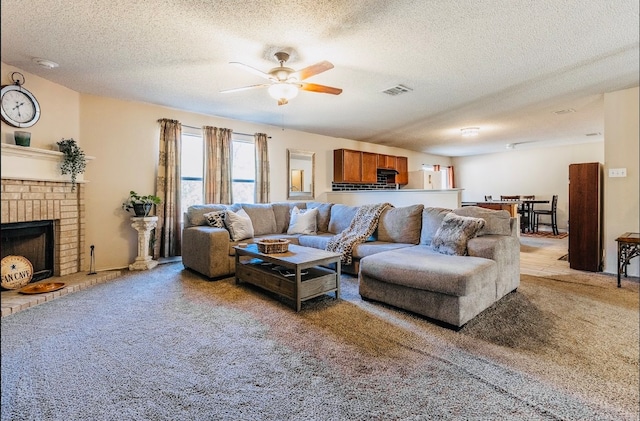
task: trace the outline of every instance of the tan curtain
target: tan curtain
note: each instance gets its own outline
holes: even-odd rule
[[[158,220],[155,230],[155,242],[153,248],[154,258],[177,256],[181,255],[181,224],[180,220],[181,204],[181,136],[182,132],[181,123],[175,120],[160,119],[159,158],[157,172],[156,195],[162,200],[161,204],[156,206],[156,212]]]
[[[204,182],[204,203],[232,204],[232,141],[231,137],[232,133],[231,129],[203,126],[205,151]]]
[[[454,168],[453,166],[449,166],[448,169],[449,169],[448,174],[448,180],[450,188],[455,188],[455,186],[454,179],[455,181],[454,172]]]
[[[270,203],[270,180],[269,175],[270,171],[269,164],[267,135],[263,133],[257,133],[254,135],[255,141],[255,191],[254,195],[255,203]]]

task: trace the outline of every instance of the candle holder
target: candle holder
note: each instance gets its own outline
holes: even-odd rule
[[[22,131],[15,131],[14,134],[14,140],[16,145],[20,146],[29,147],[30,145],[31,132]]]

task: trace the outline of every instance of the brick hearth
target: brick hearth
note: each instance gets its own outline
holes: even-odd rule
[[[55,251],[54,256],[54,276],[63,276],[76,273],[86,267],[85,238],[85,213],[84,188],[83,184],[77,184],[75,191],[71,190],[72,185],[68,182],[1,179],[1,223],[28,222],[33,221],[54,220]]]

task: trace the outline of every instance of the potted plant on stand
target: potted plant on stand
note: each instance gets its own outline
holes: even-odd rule
[[[84,152],[77,144],[75,140],[72,138],[70,139],[63,139],[57,143],[60,152],[64,153],[63,161],[61,165],[61,174],[71,174],[72,191],[75,191],[77,174],[84,173],[86,165],[86,158]]]
[[[136,217],[144,217],[148,216],[151,209],[153,205],[161,204],[161,199],[154,195],[140,195],[134,191],[130,191],[129,198],[122,204],[122,208],[126,211],[133,212]]]

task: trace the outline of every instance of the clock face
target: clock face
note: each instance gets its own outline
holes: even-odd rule
[[[30,92],[18,85],[9,85],[2,87],[0,108],[2,120],[15,127],[31,127],[37,122],[40,116],[40,108],[38,102]]]

